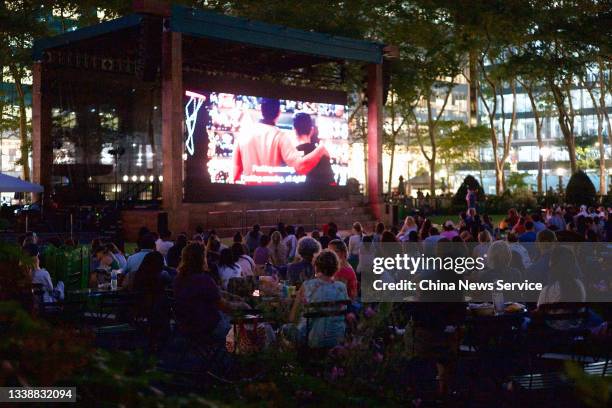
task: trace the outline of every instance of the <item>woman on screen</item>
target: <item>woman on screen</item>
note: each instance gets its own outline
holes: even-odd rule
[[[293,124],[298,140],[297,150],[304,152],[305,157],[317,148],[318,138],[318,129],[314,126],[310,115],[306,113],[297,113],[294,118]],[[323,156],[316,166],[306,175],[306,184],[315,184],[336,185],[329,157]]]

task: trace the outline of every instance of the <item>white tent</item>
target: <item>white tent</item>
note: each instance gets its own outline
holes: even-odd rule
[[[4,174],[0,173],[0,192],[28,192],[39,193],[44,191],[44,189],[41,185],[21,180],[21,179]]]

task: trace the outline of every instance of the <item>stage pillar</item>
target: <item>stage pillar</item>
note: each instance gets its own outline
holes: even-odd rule
[[[183,197],[182,188],[183,177],[182,173],[183,135],[182,125],[183,115],[182,47],[182,34],[174,32],[164,32],[162,44],[162,140],[163,170],[162,193],[163,207],[168,213],[170,230],[174,233],[178,233],[179,223],[179,215]]]
[[[48,88],[45,83],[44,72],[44,67],[42,62],[38,61],[33,63],[32,73],[33,77],[32,92],[32,181],[42,185],[45,189],[43,195],[45,198],[44,203],[49,204],[49,199],[52,187],[51,183],[53,159],[52,135],[51,132],[52,122],[50,98],[47,94]],[[33,194],[32,201],[39,201],[42,197],[37,194]]]
[[[383,123],[383,87],[382,64],[370,64],[368,67],[368,85],[367,89],[368,105],[368,157],[367,192],[369,203],[373,214],[379,221],[382,216],[382,147],[383,131],[382,127]]]

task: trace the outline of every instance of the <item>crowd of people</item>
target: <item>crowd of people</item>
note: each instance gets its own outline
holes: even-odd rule
[[[266,231],[256,224],[244,235],[236,233],[231,240],[221,238],[214,232],[198,227],[192,236],[182,233],[173,238],[169,230],[157,233],[141,228],[137,251],[128,257],[113,243],[98,239],[92,242],[92,264],[89,283],[92,288],[107,287],[118,274],[119,286],[145,295],[143,312],[155,317],[161,327],[167,326],[169,316],[161,312],[168,291],[172,292],[176,303],[174,308],[177,327],[187,336],[222,342],[230,329],[230,311],[251,308],[244,298],[233,292],[232,280],[248,279],[255,280],[267,275],[274,282],[296,288],[288,324],[279,332],[291,341],[307,341],[313,347],[332,347],[341,342],[349,321],[342,316],[327,317],[310,326],[308,334],[302,313],[305,305],[315,302],[346,302],[349,313],[361,308],[359,280],[370,270],[373,259],[384,243],[412,243],[440,256],[457,254],[444,254],[444,242],[459,243],[467,255],[487,257],[487,268],[474,278],[491,282],[501,278],[516,281],[526,278],[545,283],[537,305],[561,302],[567,299],[584,301],[591,288],[609,291],[612,281],[607,274],[609,266],[598,264],[561,245],[536,251],[528,243],[581,242],[611,242],[612,209],[563,206],[530,213],[511,209],[499,223],[471,208],[461,213],[457,223],[449,219],[440,226],[428,218],[417,215],[407,216],[400,228],[377,223],[369,230],[356,221],[351,231],[341,234],[333,221],[307,234],[305,228],[279,224]],[[448,328],[453,322],[453,306],[436,305],[423,316],[424,324],[436,330]],[[32,270],[32,282],[43,284],[50,297],[63,298],[61,283],[54,286],[48,273],[37,263]],[[19,242],[28,254],[38,259],[38,248],[35,235],[31,234]],[[448,279],[439,271],[427,271],[422,277]],[[599,325],[603,320],[595,318],[590,324]],[[440,313],[431,313],[438,306]]]

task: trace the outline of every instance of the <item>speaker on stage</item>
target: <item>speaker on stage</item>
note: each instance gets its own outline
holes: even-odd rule
[[[157,219],[157,230],[159,233],[163,232],[168,231],[169,224],[168,223],[168,213],[166,212],[158,212]]]

